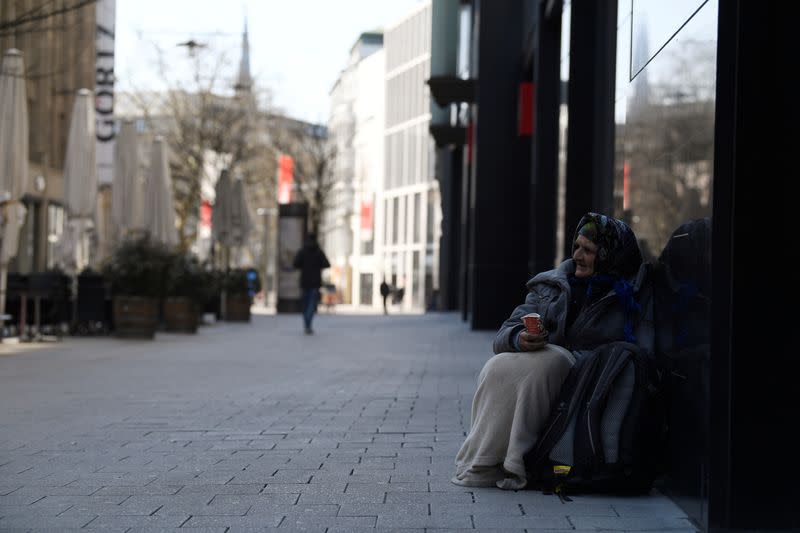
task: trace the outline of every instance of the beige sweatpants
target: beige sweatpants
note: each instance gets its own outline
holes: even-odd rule
[[[524,462],[524,455],[532,449],[574,361],[571,352],[559,346],[549,344],[536,352],[502,353],[494,356],[485,364],[480,374],[471,412],[471,429],[456,458],[456,474],[451,481],[456,484],[466,486],[494,486],[514,490],[523,488],[527,483]]]

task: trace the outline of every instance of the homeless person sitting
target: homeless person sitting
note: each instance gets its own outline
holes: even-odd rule
[[[634,232],[624,222],[601,214],[589,213],[581,218],[574,236],[572,256],[555,269],[540,273],[527,282],[528,293],[524,304],[518,306],[500,328],[493,343],[495,355],[484,366],[479,375],[471,412],[471,429],[456,457],[456,475],[450,480],[455,484],[465,486],[493,486],[513,490],[525,488],[527,481],[524,457],[536,444],[540,429],[546,422],[563,383],[581,353],[614,341],[634,342],[639,315],[638,292],[647,272]],[[538,336],[525,331],[521,317],[530,312],[540,313],[544,331]]]

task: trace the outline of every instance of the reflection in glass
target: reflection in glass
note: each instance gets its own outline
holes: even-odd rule
[[[571,0],[565,0],[563,7],[562,18],[560,68],[561,92],[560,90],[558,157],[558,178],[556,228],[555,267],[563,260],[562,254],[565,247],[565,238],[566,182],[567,144],[568,122],[568,97],[570,50],[571,20]]]
[[[634,78],[643,68],[688,22],[704,5],[707,0],[671,0],[667,2],[660,0],[632,0],[633,37],[631,55],[630,79]]]
[[[459,8],[459,40],[458,47],[457,68],[458,76],[464,79],[468,79],[470,74],[470,55],[471,45],[470,47],[472,29],[471,25],[472,21],[472,6],[468,3],[462,3]]]
[[[647,259],[653,259],[665,245],[671,232],[684,221],[711,215],[716,63],[716,2],[710,0],[661,51],[655,55],[646,68],[630,83],[617,79],[626,86],[616,93],[624,95],[617,102],[617,107],[624,106],[625,112],[616,111],[617,122],[615,174],[616,215],[628,221],[640,239]],[[624,24],[617,29],[622,35],[627,31]],[[621,53],[618,60],[626,57]]]

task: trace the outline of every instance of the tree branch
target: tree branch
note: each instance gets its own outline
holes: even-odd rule
[[[99,0],[78,0],[75,4],[63,7],[47,12],[41,13],[43,6],[40,6],[12,20],[0,22],[0,36],[9,30],[27,24],[46,19],[80,9],[95,3]]]

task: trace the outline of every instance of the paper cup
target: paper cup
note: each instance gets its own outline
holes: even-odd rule
[[[530,313],[523,316],[522,319],[526,329],[529,333],[537,335],[541,334],[543,329],[542,321],[540,315],[537,313]]]

